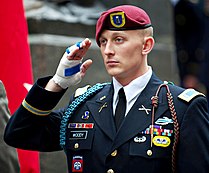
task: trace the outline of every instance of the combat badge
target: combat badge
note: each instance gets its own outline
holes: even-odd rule
[[[173,120],[168,118],[169,117],[165,117],[157,119],[157,122],[156,120],[155,124],[160,125],[168,125],[169,123],[173,123]]]
[[[111,23],[114,27],[119,28],[123,27],[125,24],[125,19],[124,12],[116,12],[118,13],[114,13],[110,14],[110,19]]]

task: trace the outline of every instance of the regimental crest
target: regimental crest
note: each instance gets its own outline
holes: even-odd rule
[[[120,28],[124,26],[125,24],[125,17],[124,12],[116,12],[118,13],[114,13],[110,14],[110,21],[113,26],[117,28]]]

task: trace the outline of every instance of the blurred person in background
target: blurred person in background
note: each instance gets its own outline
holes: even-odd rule
[[[5,89],[3,84],[1,80],[0,81],[0,172],[3,173],[17,173],[20,171],[18,158],[16,149],[7,145],[4,141],[3,138],[4,131],[7,123],[10,117],[10,112],[8,108],[8,101]]]
[[[177,63],[179,71],[180,81],[181,86],[188,88],[194,88],[205,93],[208,99],[209,97],[209,38],[209,18],[208,14],[209,14],[209,0],[171,0],[174,7],[174,32],[176,48]]]

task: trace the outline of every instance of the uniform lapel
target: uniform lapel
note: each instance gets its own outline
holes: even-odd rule
[[[148,84],[135,103],[127,115],[122,124],[120,129],[119,129],[117,134],[113,145],[113,149],[117,148],[118,147],[125,142],[135,136],[142,131],[151,125],[152,105],[151,99],[155,94],[157,90],[157,89],[162,82],[153,74]],[[155,121],[157,120],[162,113],[166,111],[167,107],[168,106],[164,103],[159,103],[157,110],[155,114]]]
[[[109,87],[105,87],[98,95],[97,100],[91,101],[87,101],[87,106],[99,128],[113,141],[112,149],[115,149],[141,132],[151,125],[151,111],[148,110],[153,108],[152,107],[151,99],[155,94],[162,81],[160,80],[153,74],[148,84],[135,103],[122,123],[120,128],[116,134],[116,132],[112,109],[112,104],[113,90],[112,85]],[[168,108],[167,103],[167,99],[160,99],[158,106],[155,113],[155,122]],[[145,112],[146,108],[148,113]],[[145,110],[142,109],[145,108]]]
[[[95,101],[89,101],[88,100],[87,105],[95,120],[97,124],[106,135],[112,140],[114,140],[114,139],[116,132],[113,116],[112,107],[112,103],[113,89],[111,89],[112,86],[106,88],[99,93],[99,96],[97,100]]]

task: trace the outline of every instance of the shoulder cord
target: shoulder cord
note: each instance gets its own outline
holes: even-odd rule
[[[152,119],[151,136],[151,145],[152,147],[153,131],[154,119],[155,109],[157,108],[158,104],[158,96],[160,91],[162,87],[166,87],[167,93],[166,92],[168,103],[168,104],[172,118],[174,126],[174,141],[172,149],[172,172],[175,173],[176,173],[176,152],[177,146],[179,139],[179,125],[177,120],[177,116],[174,105],[173,101],[173,97],[171,93],[168,85],[166,84],[161,84],[158,89],[155,95],[151,98],[152,100],[153,109],[152,110]]]
[[[60,146],[64,149],[65,149],[66,139],[66,134],[67,124],[69,119],[78,107],[80,105],[86,101],[89,97],[95,94],[101,90],[102,89],[108,84],[111,84],[109,83],[101,83],[103,84],[97,83],[99,84],[96,84],[92,87],[88,89],[85,93],[81,95],[74,100],[72,102],[68,107],[63,116],[61,121],[60,130]]]

